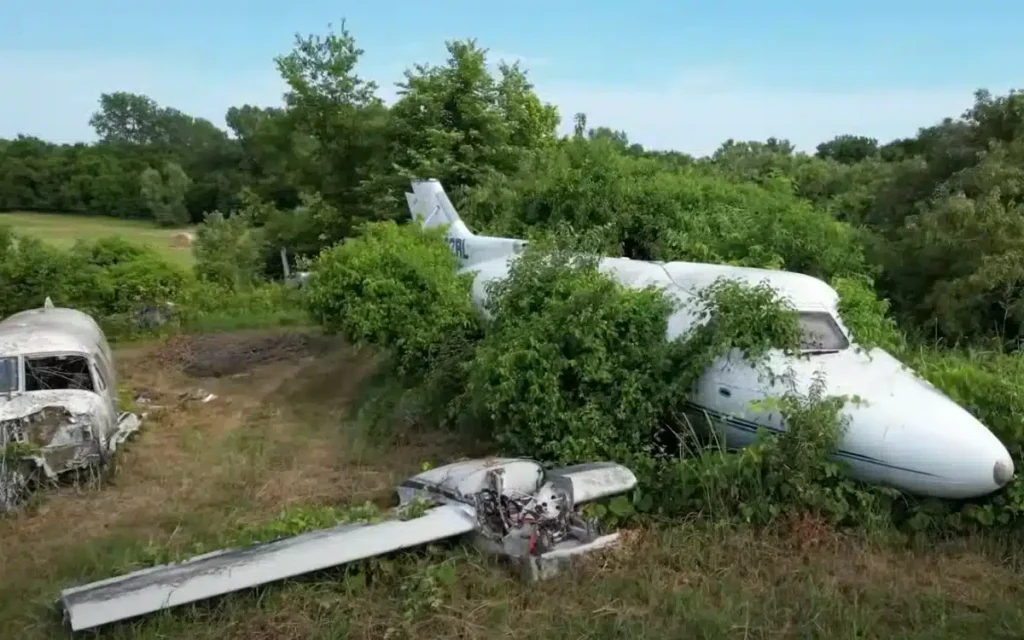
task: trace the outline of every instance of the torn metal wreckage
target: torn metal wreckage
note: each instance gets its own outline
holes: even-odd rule
[[[534,460],[490,458],[457,462],[412,476],[398,487],[399,512],[413,504],[427,504],[419,517],[395,517],[376,523],[345,524],[247,547],[212,552],[182,562],[159,566],[65,590],[60,594],[65,617],[72,631],[88,629],[193,602],[465,534],[480,550],[511,560],[533,581],[553,576],[575,556],[615,544],[618,533],[601,534],[595,522],[585,520],[579,510],[580,505],[629,492],[638,482],[632,470],[614,463],[594,463],[547,470]]]
[[[43,307],[20,312],[0,321],[0,479],[0,513],[11,510],[23,501],[33,485],[40,481],[54,481],[71,472],[97,467],[107,461],[125,439],[140,427],[140,419],[135,413],[119,412],[116,375],[112,354],[104,334],[92,317],[78,310],[56,307],[48,297]]]

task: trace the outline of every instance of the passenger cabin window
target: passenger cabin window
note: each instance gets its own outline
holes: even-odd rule
[[[88,360],[85,356],[77,355],[67,355],[65,356],[53,356],[25,358],[25,381],[26,391],[33,391],[59,389],[64,390],[80,390],[95,391]]]
[[[10,393],[18,391],[19,385],[18,359],[15,357],[0,357],[0,393]]]
[[[831,315],[826,312],[800,312],[798,316],[801,333],[801,343],[800,347],[802,351],[817,352],[827,352],[844,350],[849,346],[849,342]]]

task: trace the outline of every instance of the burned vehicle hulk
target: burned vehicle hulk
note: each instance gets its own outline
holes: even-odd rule
[[[0,513],[8,511],[19,504],[35,484],[44,481],[54,481],[70,472],[97,467],[105,463],[123,441],[141,425],[136,414],[119,412],[116,376],[111,350],[103,332],[91,316],[75,309],[54,307],[48,297],[43,307],[20,312],[0,321]]]

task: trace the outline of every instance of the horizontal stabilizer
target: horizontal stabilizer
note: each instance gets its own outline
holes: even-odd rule
[[[60,595],[71,630],[77,631],[245,589],[467,533],[476,528],[473,508],[460,505],[445,505],[428,510],[422,517],[406,520],[392,520],[374,524],[348,524],[248,547],[218,551],[202,555],[180,563],[159,566],[65,590]]]

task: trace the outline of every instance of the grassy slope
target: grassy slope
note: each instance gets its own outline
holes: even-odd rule
[[[144,221],[127,220],[105,216],[33,213],[15,213],[0,213],[0,225],[9,224],[16,232],[38,237],[57,246],[69,248],[77,239],[94,240],[110,236],[122,236],[129,240],[148,245],[173,262],[185,266],[192,265],[192,255],[189,247],[175,242],[174,236],[182,231],[181,229],[165,229]]]
[[[1024,638],[1024,611],[1020,607],[1023,552],[1008,543],[976,538],[914,551],[887,548],[836,534],[806,521],[770,533],[692,525],[663,530],[629,532],[624,548],[575,569],[571,575],[537,585],[520,584],[503,566],[457,546],[413,555],[391,565],[395,572],[353,577],[333,572],[109,628],[100,637],[204,639],[446,637],[473,638],[722,638]],[[364,356],[336,347],[309,361],[297,359],[254,368],[249,374],[215,380],[190,380],[143,346],[118,352],[124,382],[151,396],[145,430],[119,454],[117,473],[101,487],[49,490],[34,508],[0,523],[0,638],[61,638],[59,613],[53,603],[60,588],[112,575],[150,546],[188,550],[195,541],[211,541],[232,525],[268,521],[285,506],[385,500],[396,481],[418,471],[421,461],[446,462],[457,454],[455,446],[407,425],[387,451],[372,445],[349,417],[350,404],[360,394],[359,381],[373,367]],[[180,403],[178,393],[200,386],[219,395],[211,403]],[[439,562],[454,570],[454,581],[435,581]]]

